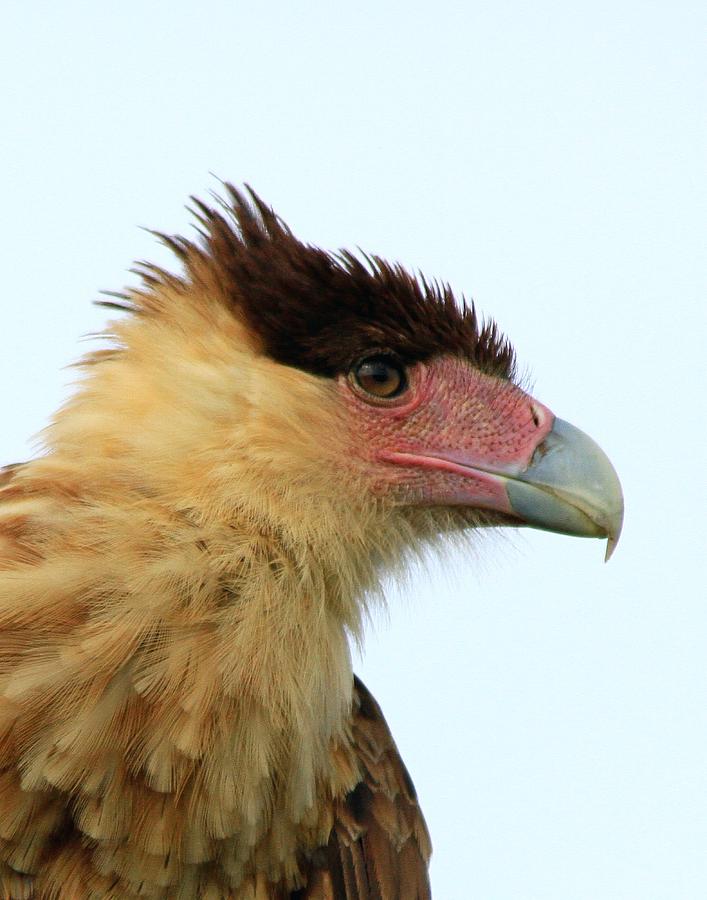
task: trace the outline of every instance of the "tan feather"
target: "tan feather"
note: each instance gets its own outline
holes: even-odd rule
[[[348,639],[358,639],[366,607],[383,569],[400,565],[406,549],[440,530],[440,512],[407,513],[377,498],[354,465],[343,480],[340,465],[354,436],[342,416],[332,381],[273,362],[226,301],[206,257],[193,260],[191,280],[157,278],[133,299],[143,313],[110,325],[115,347],[90,356],[76,393],[47,430],[45,456],[4,470],[0,482],[0,896],[38,900],[81,900],[115,898],[272,900],[291,897],[402,900],[427,897],[428,837],[414,793],[378,707],[359,683],[354,692]]]

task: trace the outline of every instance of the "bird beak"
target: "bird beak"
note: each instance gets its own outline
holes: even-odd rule
[[[610,461],[598,445],[582,431],[565,421],[555,418],[553,427],[536,449],[528,466],[524,471],[504,478],[506,491],[511,510],[524,524],[550,531],[579,536],[607,538],[606,561],[612,555],[620,535],[623,518],[623,495],[618,477]]]
[[[425,504],[461,505],[497,511],[511,518],[507,524],[524,525],[563,534],[607,539],[606,560],[610,558],[618,541],[623,521],[623,498],[619,479],[608,458],[596,443],[578,428],[556,417],[546,408],[534,402],[535,408],[544,420],[539,435],[521,441],[516,451],[500,458],[498,453],[431,448],[411,452],[383,451],[378,457],[388,462],[456,477],[451,483],[430,481],[427,489],[423,488],[418,502]]]

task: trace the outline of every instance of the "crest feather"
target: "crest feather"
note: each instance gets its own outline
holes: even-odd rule
[[[286,224],[249,186],[245,193],[227,182],[224,198],[216,196],[214,206],[191,197],[198,235],[195,240],[154,232],[182,263],[185,274],[178,276],[143,261],[136,270],[143,280],[142,288],[132,294],[130,307],[143,313],[164,310],[164,293],[225,303],[256,337],[264,352],[276,361],[320,375],[333,376],[348,369],[361,356],[375,350],[393,352],[408,364],[443,353],[463,356],[486,373],[512,379],[515,369],[514,350],[492,321],[481,322],[472,303],[457,302],[449,285],[410,274],[402,265],[388,262],[377,256],[343,250],[335,254],[298,240]]]

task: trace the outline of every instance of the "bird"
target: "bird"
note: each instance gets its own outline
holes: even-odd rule
[[[360,250],[331,252],[303,242],[253,189],[226,183],[206,201],[192,198],[195,233],[190,237],[154,232],[175,255],[176,272],[144,261],[135,266],[139,284],[100,300],[112,313],[103,344],[83,358],[76,389],[45,430],[41,455],[0,472],[0,897],[23,900],[423,900],[430,897],[430,839],[414,788],[377,701],[353,673],[350,645],[360,637],[383,576],[400,573],[424,549],[492,527],[524,526],[607,540],[607,556],[618,542],[624,510],[620,483],[611,463],[594,441],[522,389],[512,345],[495,324],[445,284]]]

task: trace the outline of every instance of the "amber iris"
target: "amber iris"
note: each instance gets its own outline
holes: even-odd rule
[[[356,382],[362,390],[374,397],[384,399],[390,399],[398,396],[407,388],[407,380],[404,367],[396,360],[388,356],[376,355],[363,360],[354,367],[353,374]]]

